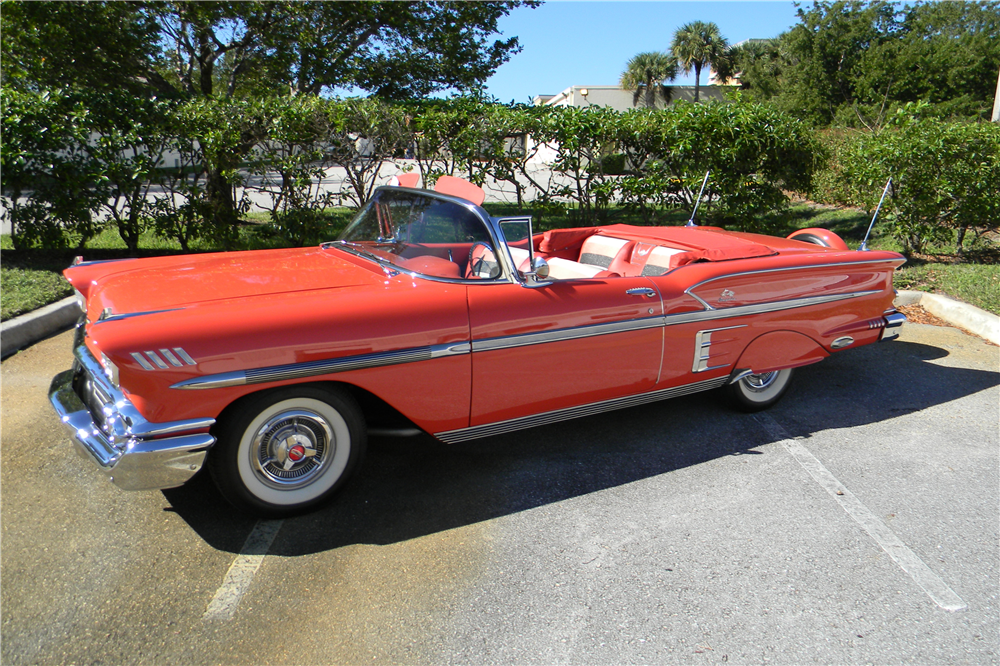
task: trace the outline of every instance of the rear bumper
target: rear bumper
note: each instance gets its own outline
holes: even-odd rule
[[[152,423],[144,420],[123,394],[112,387],[84,345],[76,348],[77,362],[72,370],[61,373],[54,378],[49,390],[50,402],[71,435],[78,454],[95,462],[117,487],[128,490],[162,489],[182,485],[199,471],[215,438],[207,432],[215,419],[204,419],[166,423]],[[101,405],[102,417],[97,420],[77,390],[81,380],[88,381],[93,394]]]
[[[884,314],[885,324],[880,339],[881,342],[892,340],[899,336],[902,326],[907,320],[904,314],[895,311],[891,311]]]

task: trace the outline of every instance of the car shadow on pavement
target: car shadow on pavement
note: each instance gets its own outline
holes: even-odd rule
[[[311,513],[287,519],[269,553],[284,556],[306,555],[356,544],[390,544],[485,521],[637,481],[726,456],[757,454],[756,449],[774,441],[750,415],[731,411],[711,394],[695,395],[456,445],[446,445],[428,436],[400,439],[372,438],[362,468],[332,502]],[[982,391],[1000,384],[999,373],[943,365],[935,362],[949,355],[944,349],[910,342],[861,348],[798,371],[788,394],[770,412],[792,436],[805,437],[819,431],[865,425],[885,421]],[[171,507],[208,543],[219,550],[238,551],[254,522],[229,508],[204,473],[184,487],[163,492]]]

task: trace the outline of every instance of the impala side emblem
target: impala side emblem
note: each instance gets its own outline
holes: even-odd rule
[[[722,302],[733,301],[735,298],[735,292],[728,289],[724,289],[719,297],[718,302]]]

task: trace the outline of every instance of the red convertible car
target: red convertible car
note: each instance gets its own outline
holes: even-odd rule
[[[836,352],[895,337],[906,318],[893,309],[892,272],[905,260],[891,251],[851,251],[837,235],[814,228],[779,238],[700,227],[639,227],[623,225],[532,232],[530,217],[493,218],[482,207],[483,191],[465,181],[444,176],[433,191],[391,185],[379,189],[340,238],[319,247],[81,263],[65,270],[85,310],[76,334],[74,368],[55,377],[49,397],[82,455],[95,461],[121,489],[170,488],[184,483],[206,466],[226,498],[241,509],[270,516],[297,512],[325,500],[345,482],[362,457],[368,434],[429,433],[446,443],[459,442],[706,390],[721,389],[742,409],[765,409],[785,393],[794,368],[819,361]]]

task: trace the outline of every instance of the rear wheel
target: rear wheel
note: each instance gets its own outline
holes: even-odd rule
[[[725,387],[727,395],[733,405],[739,409],[749,412],[759,411],[767,408],[776,403],[783,395],[788,388],[793,372],[791,368],[770,372],[750,375],[742,378],[736,382]]]
[[[209,457],[209,469],[224,496],[236,507],[255,514],[271,516],[290,515],[315,506],[326,500],[344,484],[362,457],[366,443],[364,420],[356,403],[347,392],[316,387],[290,387],[251,397],[220,423],[218,441]]]

